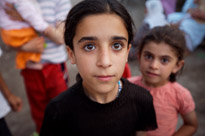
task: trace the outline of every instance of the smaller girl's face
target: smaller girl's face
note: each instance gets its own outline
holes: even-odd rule
[[[148,42],[144,47],[139,58],[140,70],[142,74],[144,84],[150,87],[157,87],[161,86],[165,84],[169,81],[169,77],[171,73],[175,73],[180,70],[183,65],[183,62],[181,61],[179,62],[175,52],[174,49],[167,44],[163,42],[162,43]]]
[[[98,15],[90,15],[81,20],[77,27],[75,37],[74,35],[73,43],[74,47],[74,51],[69,52],[70,59],[72,63],[77,65],[80,74],[83,79],[83,85],[86,89],[88,91],[93,93],[104,94],[108,93],[118,88],[117,82],[121,78],[127,59],[129,50],[128,45],[128,33],[123,21],[120,17],[114,14],[100,14]]]

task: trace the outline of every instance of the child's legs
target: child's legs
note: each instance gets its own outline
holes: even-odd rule
[[[59,64],[49,64],[44,67],[43,72],[45,78],[45,82],[46,92],[49,100],[53,98],[59,94],[64,91],[68,88],[68,73],[67,68],[65,64],[66,63],[63,63]]]
[[[67,70],[65,65],[64,63],[62,64],[48,64],[41,70],[36,70],[28,69],[22,70],[22,75],[23,75],[29,102],[30,104],[32,116],[36,124],[37,128],[37,132],[40,132],[40,127],[41,129],[45,109],[50,100],[59,94],[67,89],[67,83],[66,81],[68,77],[67,74]]]
[[[49,102],[46,96],[46,91],[45,89],[43,75],[41,70],[24,69],[23,71],[22,69],[22,76],[23,76],[26,89],[26,94],[27,92],[28,99],[30,106],[31,114],[33,119],[35,123],[37,128],[37,132],[40,132],[40,130],[42,123],[44,115],[44,113],[46,106],[48,103]]]
[[[4,118],[1,118],[0,121],[0,136],[11,136],[11,133],[6,123]]]

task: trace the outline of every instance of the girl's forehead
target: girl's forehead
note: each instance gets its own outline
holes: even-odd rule
[[[170,45],[164,42],[157,43],[155,42],[149,42],[145,44],[142,50],[143,51],[148,51],[152,53],[164,55],[169,55],[176,56],[176,50]]]
[[[101,14],[94,14],[88,15],[82,18],[79,22],[77,26],[78,26],[84,23],[89,23],[90,25],[94,24],[99,23],[98,25],[100,26],[102,24],[98,22],[102,22],[104,23],[111,22],[115,22],[113,21],[118,22],[119,22],[125,26],[124,23],[123,19],[118,15],[113,13],[103,13]]]
[[[116,35],[126,37],[127,40],[128,38],[128,32],[124,23],[120,16],[119,16],[115,14],[97,14],[93,15],[89,15],[85,17],[81,20],[77,26],[74,39],[77,37],[92,36],[99,37],[113,36]]]

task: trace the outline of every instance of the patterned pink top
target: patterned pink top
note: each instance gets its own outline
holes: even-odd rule
[[[150,92],[153,97],[153,101],[155,109],[157,119],[158,129],[157,129],[153,131],[149,131],[147,132],[147,136],[171,136],[175,132],[178,119],[178,113],[183,115],[192,111],[195,109],[195,104],[191,95],[189,91],[181,85],[176,82],[172,83],[170,82],[163,86],[155,88],[151,88],[146,86],[142,83],[142,77],[140,76],[138,77],[134,77],[128,78],[129,81],[133,83],[143,87],[150,91]]]

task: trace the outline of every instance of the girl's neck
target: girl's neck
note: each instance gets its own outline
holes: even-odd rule
[[[85,94],[93,101],[97,102],[98,103],[105,104],[111,102],[117,98],[115,97],[118,97],[120,91],[121,91],[122,87],[123,86],[119,87],[119,83],[117,83],[115,87],[110,91],[109,91],[106,93],[100,93],[93,91],[88,91],[85,87],[84,90]],[[122,84],[120,80],[120,85]],[[120,87],[121,89],[119,89]]]

